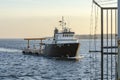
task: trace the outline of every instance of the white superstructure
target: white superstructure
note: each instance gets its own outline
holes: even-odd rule
[[[62,30],[57,30],[59,29],[55,28],[54,33],[54,37],[52,38],[46,39],[45,43],[46,42],[48,44],[57,44],[70,43],[78,43],[78,41],[74,36],[75,33],[73,32],[71,32],[70,28],[67,28],[66,26],[66,22],[65,24],[64,19],[62,16],[62,21],[59,21],[61,26],[62,26]]]

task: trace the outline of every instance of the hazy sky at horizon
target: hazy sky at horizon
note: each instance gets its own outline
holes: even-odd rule
[[[0,38],[16,38],[33,37],[41,37],[52,36],[53,34],[54,27],[56,27],[59,25],[58,21],[61,20],[61,16],[64,16],[66,21],[68,25],[66,26],[70,26],[71,29],[77,34],[89,34],[90,20],[91,8],[92,0],[0,0]]]

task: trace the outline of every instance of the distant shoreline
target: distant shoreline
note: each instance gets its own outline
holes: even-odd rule
[[[75,38],[80,39],[94,39],[94,35],[89,36],[91,35],[75,35]],[[96,37],[96,39],[101,39],[101,35],[99,34],[97,34]],[[108,38],[109,40],[111,38],[111,34],[108,34]],[[104,39],[106,39],[107,37],[106,33],[105,35],[104,33]],[[115,34],[113,34],[112,37],[115,38]]]

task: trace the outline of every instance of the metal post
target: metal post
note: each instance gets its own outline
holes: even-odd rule
[[[117,11],[115,9],[115,46],[117,46],[117,18],[118,20],[117,15]],[[117,55],[115,55],[115,80],[117,80]],[[115,50],[115,53],[117,53],[117,47]]]
[[[117,74],[118,79],[116,80],[120,80],[120,0],[118,0],[118,58],[117,71],[118,71]]]
[[[40,41],[40,55],[42,52],[42,38]]]
[[[27,48],[30,48],[29,43],[29,39],[28,42]]]
[[[113,39],[112,35],[113,33],[113,29],[112,31],[113,27],[113,22],[112,18],[113,20],[112,10],[111,8],[111,53],[112,53],[113,52],[112,44],[113,42],[112,38]],[[113,72],[112,68],[113,64],[112,63],[113,60],[112,57],[113,59],[112,54],[111,55],[111,80],[112,80],[112,70]]]
[[[120,37],[118,40],[118,59],[117,68],[117,72],[118,70],[117,75],[118,79],[116,80],[120,80]]]
[[[118,38],[120,41],[120,23],[119,25],[120,21],[120,0],[118,0]]]
[[[103,9],[101,7],[101,80],[103,80]]]
[[[107,23],[106,28],[106,32],[107,36],[106,34],[107,38],[107,42],[106,40],[107,44],[107,48],[109,43],[108,42],[108,28],[109,30],[108,25],[108,9],[106,13],[107,14],[106,17],[107,22],[106,20]],[[108,72],[109,74],[108,69],[108,53],[107,56],[107,61],[106,65],[107,73],[107,80],[109,80],[108,77]],[[108,47],[107,49],[107,54],[108,52]]]

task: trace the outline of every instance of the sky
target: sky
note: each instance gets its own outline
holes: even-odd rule
[[[53,31],[55,27],[61,28],[59,25],[59,20],[61,20],[61,17],[64,16],[66,22],[68,27],[70,27],[72,31],[73,31],[77,34],[89,34],[90,30],[90,20],[91,10],[92,0],[0,0],[0,38],[17,38],[36,37],[46,37],[53,36]]]

